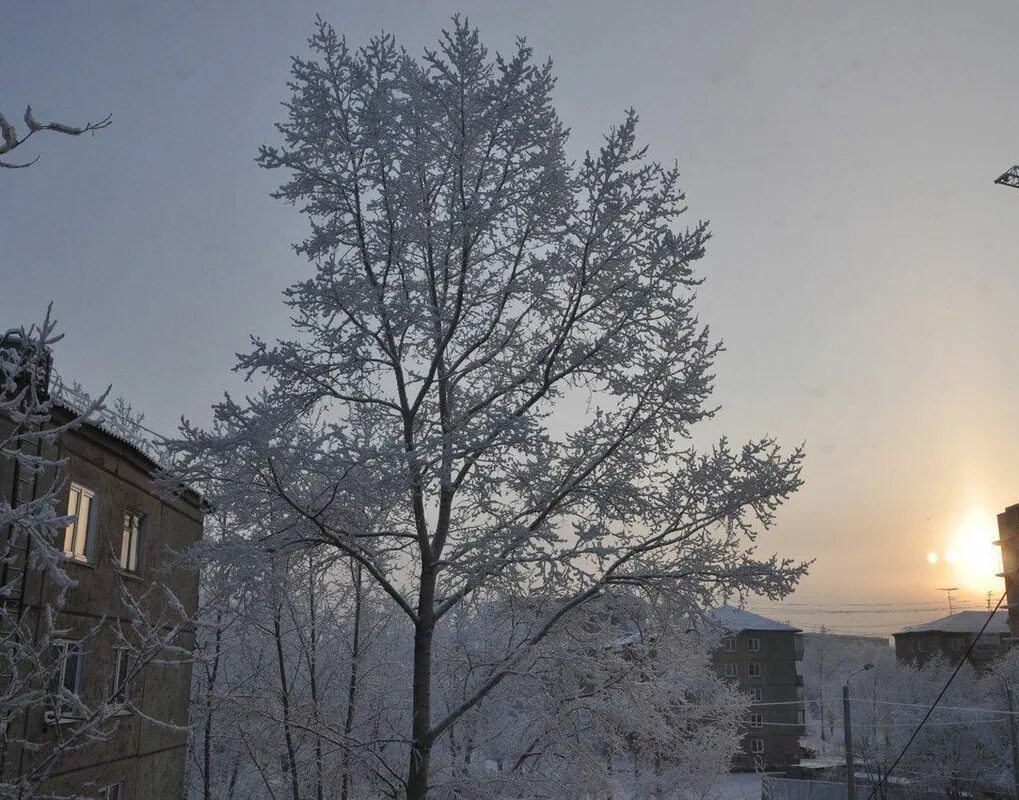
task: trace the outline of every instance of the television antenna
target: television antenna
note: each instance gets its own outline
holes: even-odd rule
[[[938,587],[936,590],[946,592],[947,596],[948,606],[950,617],[953,613],[953,598],[952,593],[958,591],[960,587]]]
[[[1019,165],[1017,165],[1012,167],[996,179],[993,183],[1014,188],[1019,188]]]

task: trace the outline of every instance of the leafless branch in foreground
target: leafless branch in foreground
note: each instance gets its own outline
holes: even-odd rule
[[[69,126],[58,122],[40,123],[33,116],[31,106],[27,106],[23,119],[28,130],[23,136],[19,136],[13,125],[0,112],[0,137],[4,140],[0,144],[0,156],[5,155],[23,144],[36,133],[48,130],[72,136],[78,136],[85,133],[92,133],[105,128],[112,124],[112,113],[99,121],[89,122],[80,127]],[[20,169],[33,165],[39,158],[38,154],[33,160],[27,162],[14,164],[0,159],[0,167],[10,169]]]

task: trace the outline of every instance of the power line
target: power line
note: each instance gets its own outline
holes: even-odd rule
[[[965,654],[959,661],[949,678],[932,704],[889,769],[884,774],[873,788],[867,799],[872,799],[905,755],[909,748],[936,708],[938,703],[947,692],[950,686],[962,667],[967,661],[980,637],[992,620],[996,612],[1006,597],[1006,593],[1002,593],[993,611],[988,614],[978,634],[970,643]]]

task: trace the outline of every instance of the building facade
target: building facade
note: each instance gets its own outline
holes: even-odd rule
[[[744,735],[742,752],[737,756],[735,766],[740,769],[783,768],[797,763],[801,756],[800,738],[805,735],[805,718],[803,700],[803,680],[797,667],[802,657],[801,629],[729,606],[723,606],[715,610],[714,617],[725,631],[721,648],[713,654],[713,663],[718,675],[737,684],[740,690],[751,696],[751,705]]]
[[[1010,635],[1013,641],[1019,640],[1019,588],[1015,581],[1019,575],[1019,503],[1006,508],[1003,512],[997,515],[999,538],[995,543],[1000,547],[1003,570],[999,575],[1004,579]]]
[[[136,618],[122,591],[153,610],[156,620],[167,605],[160,591],[151,591],[156,580],[172,592],[191,616],[198,601],[197,573],[182,567],[166,568],[174,557],[200,539],[204,520],[196,495],[170,499],[159,496],[152,478],[156,465],[146,454],[102,424],[83,424],[60,435],[46,455],[66,459],[60,483],[63,495],[59,505],[74,519],[63,534],[64,569],[75,584],[68,589],[54,622],[60,638],[53,642],[55,673],[64,686],[92,707],[109,701],[111,690],[122,709],[110,723],[111,736],[66,753],[51,771],[43,789],[54,796],[78,795],[113,800],[178,800],[182,797],[187,735],[157,721],[174,726],[187,725],[191,674],[190,666],[132,662],[133,654],[116,635],[118,624],[129,630]],[[57,588],[41,571],[32,568],[31,554],[13,526],[0,532],[0,547],[16,555],[4,563],[3,585],[19,588],[8,603],[18,603],[18,614],[28,629],[41,636],[47,611],[53,609]],[[54,744],[70,736],[76,721],[51,708],[36,708],[9,721],[18,739],[39,744],[36,753],[18,745],[6,745],[0,755],[0,769],[6,778],[24,775]],[[44,477],[27,475],[11,460],[0,459],[0,495],[14,506],[44,491]],[[167,627],[167,642],[188,649],[193,643],[194,629]],[[71,410],[56,406],[50,424],[59,425],[73,418]],[[11,424],[0,417],[0,426]]]
[[[926,623],[905,628],[893,634],[896,657],[900,662],[921,665],[936,657],[955,664],[969,652],[969,662],[979,669],[1008,650],[1011,637],[1007,612],[998,611],[979,635],[988,617],[987,611],[964,611]]]

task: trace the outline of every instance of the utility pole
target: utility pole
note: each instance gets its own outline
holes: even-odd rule
[[[843,687],[843,706],[844,740],[846,768],[847,794],[849,800],[857,800],[855,777],[855,770],[851,724],[849,688],[848,681]]]
[[[842,691],[843,701],[844,742],[845,750],[847,796],[848,800],[857,800],[851,718],[849,687],[849,679],[859,673],[873,668],[873,664],[869,663],[847,676]]]
[[[959,587],[950,587],[940,588],[940,587],[936,590],[946,592],[947,596],[948,606],[950,617],[953,613],[953,599],[952,592],[955,592],[959,590]]]

